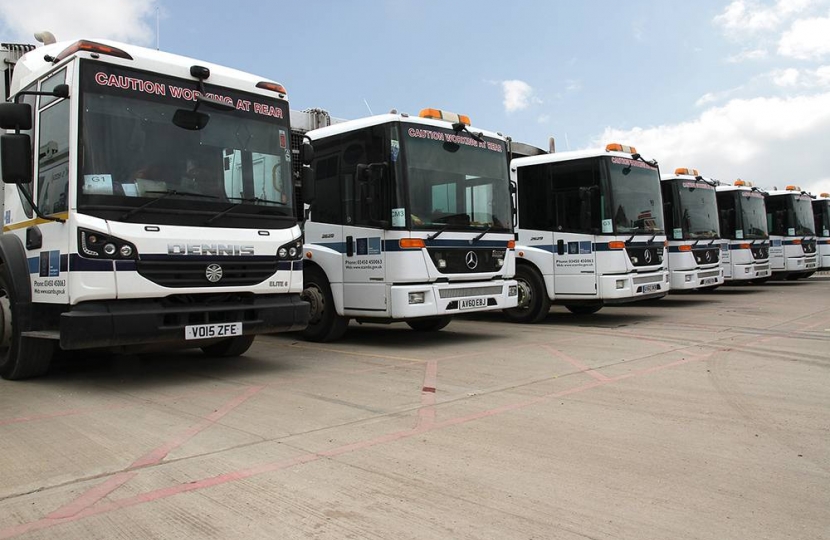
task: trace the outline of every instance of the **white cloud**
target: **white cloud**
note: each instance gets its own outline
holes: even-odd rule
[[[534,89],[526,82],[519,80],[506,80],[501,82],[502,89],[504,95],[503,102],[506,112],[512,112],[525,109],[532,103],[537,104],[542,102],[536,97]]]
[[[754,181],[761,187],[770,187],[788,180],[808,186],[813,190],[830,191],[827,175],[826,142],[830,137],[830,92],[786,98],[735,99],[722,106],[709,108],[694,120],[677,124],[644,128],[638,127],[626,130],[607,128],[595,141],[599,146],[611,141],[634,145],[647,157],[656,157],[664,170],[688,166],[698,168],[704,175],[726,180],[741,178]]]
[[[570,92],[574,92],[578,91],[582,89],[582,84],[580,80],[572,79],[568,79],[566,82],[566,90]]]
[[[744,89],[744,86],[739,86],[734,88],[718,92],[710,92],[705,94],[698,99],[695,104],[698,108],[707,105],[717,102],[726,100],[730,96]]]
[[[799,81],[799,76],[800,74],[798,70],[794,68],[787,68],[789,69],[778,70],[772,73],[772,80],[777,86],[784,87],[792,87],[797,85]]]
[[[723,12],[714,18],[714,22],[723,28],[726,33],[733,35],[739,35],[754,34],[763,31],[775,30],[790,19],[825,3],[826,0],[779,0],[774,3],[764,3],[758,0],[734,0],[725,8]]]
[[[551,117],[547,114],[542,114],[544,115],[540,115],[537,119],[538,124],[545,124],[549,122]]]
[[[43,30],[50,30],[59,41],[70,40],[81,38],[107,38],[142,45],[147,45],[153,42],[155,33],[152,22],[158,0],[107,0],[95,2],[77,2],[66,0],[0,0],[0,25],[5,39],[33,43],[33,33]]]
[[[739,63],[748,60],[758,60],[766,58],[768,54],[766,49],[759,48],[757,49],[747,49],[726,58],[726,62],[731,63]]]
[[[781,55],[798,59],[811,59],[820,58],[830,53],[830,17],[801,19],[794,22],[789,30],[782,35],[779,42],[778,53]]]

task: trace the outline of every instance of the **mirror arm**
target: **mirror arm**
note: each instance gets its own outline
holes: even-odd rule
[[[19,186],[19,190],[23,197],[26,201],[32,208],[37,216],[42,219],[61,223],[65,223],[66,220],[52,216],[48,216],[42,213],[42,212],[32,198],[30,193],[28,191],[24,186]]]

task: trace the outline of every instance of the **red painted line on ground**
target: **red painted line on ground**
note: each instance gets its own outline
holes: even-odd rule
[[[418,436],[428,432],[506,413],[551,400],[578,393],[594,388],[608,385],[618,380],[651,373],[691,362],[700,360],[700,357],[693,357],[643,370],[615,379],[599,380],[573,388],[541,396],[524,401],[434,423],[427,426],[392,433],[319,452],[306,454],[290,459],[231,472],[183,484],[179,484],[83,509],[73,516],[54,519],[44,518],[31,522],[0,529],[0,540],[29,532],[50,528],[65,523],[77,521],[85,518],[167,498],[178,494],[207,488],[319,460],[328,457],[333,457],[387,443]]]
[[[127,471],[116,474],[104,482],[88,490],[72,501],[47,515],[47,519],[71,518],[87,508],[95,504],[136,475],[136,473],[129,470],[160,463],[171,451],[177,448],[202,431],[216,422],[264,388],[264,386],[249,387],[249,388],[242,394],[229,401],[209,415],[202,421],[192,426],[171,440],[146,454],[135,461],[128,467]]]
[[[422,386],[421,401],[421,407],[418,411],[418,420],[416,429],[424,429],[434,424],[436,416],[436,393],[438,364],[438,360],[432,360],[427,362]]]
[[[581,372],[585,373],[599,381],[606,381],[611,380],[607,376],[587,366],[578,360],[566,354],[559,350],[548,345],[541,345],[541,347],[557,357],[567,362],[578,369]]]
[[[104,482],[88,490],[70,503],[65,505],[54,511],[46,516],[47,519],[54,519],[67,518],[75,515],[86,508],[93,505],[108,495],[116,489],[134,477],[138,473],[134,472],[123,472],[114,475]]]

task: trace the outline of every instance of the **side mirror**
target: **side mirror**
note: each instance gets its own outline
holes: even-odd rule
[[[27,103],[2,103],[0,106],[0,129],[28,130],[32,129],[32,112],[31,105]]]
[[[55,86],[51,92],[53,96],[60,98],[69,98],[69,85],[65,84],[60,84]]]
[[[197,111],[186,109],[177,109],[174,114],[172,121],[175,125],[183,129],[193,131],[197,131],[205,128],[211,118],[208,114]]]
[[[300,148],[300,155],[301,163],[306,165],[310,165],[314,158],[314,147],[312,143],[308,140],[304,140],[302,145]]]
[[[301,171],[302,179],[301,177],[302,185],[302,199],[305,204],[309,204],[313,203],[316,197],[315,179],[313,169],[307,166],[304,166]]]
[[[1,174],[3,182],[9,184],[15,184],[28,183],[32,181],[32,165],[31,142],[28,134],[6,134],[0,135],[0,158],[2,158]]]

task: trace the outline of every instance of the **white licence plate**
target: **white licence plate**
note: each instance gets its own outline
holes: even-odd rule
[[[657,291],[661,290],[660,289],[660,284],[648,284],[643,286],[642,291],[643,293],[647,293]]]
[[[487,298],[471,298],[469,299],[464,299],[460,300],[459,307],[461,309],[471,309],[483,307],[487,306]]]
[[[238,336],[242,335],[242,322],[235,323],[210,324],[198,325],[190,325],[185,327],[185,340],[191,340],[217,338]]]
[[[711,278],[705,278],[701,281],[702,285],[709,285],[717,283],[718,279],[719,278],[713,277]]]

